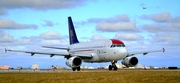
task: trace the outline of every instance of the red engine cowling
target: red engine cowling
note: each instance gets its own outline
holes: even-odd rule
[[[136,57],[132,56],[128,57],[127,57],[122,60],[122,64],[126,66],[127,67],[133,67],[138,64],[138,59]]]
[[[67,58],[66,65],[68,65],[70,67],[74,68],[77,67],[81,66],[82,60],[80,57],[74,56],[76,57],[72,57],[68,59]]]

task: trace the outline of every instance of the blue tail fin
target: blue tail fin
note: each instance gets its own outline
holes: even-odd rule
[[[68,17],[68,21],[69,33],[69,39],[70,43],[69,41],[70,45],[72,44],[79,43],[79,42],[77,38],[76,34],[73,23],[71,17]]]

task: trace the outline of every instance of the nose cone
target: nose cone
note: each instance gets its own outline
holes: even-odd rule
[[[126,57],[128,55],[127,50],[125,47],[123,47],[119,49],[119,53],[118,53],[120,58],[122,59]]]
[[[127,51],[125,47],[121,47],[119,48],[113,49],[117,51],[114,52],[114,55],[111,56],[111,60],[120,60],[126,57],[128,53],[127,52]]]

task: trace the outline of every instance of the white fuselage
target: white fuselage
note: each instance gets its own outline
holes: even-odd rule
[[[84,62],[107,62],[115,60],[114,61],[120,60],[126,57],[127,55],[127,50],[123,42],[120,44],[121,43],[116,43],[116,42],[113,44],[113,42],[111,41],[115,39],[113,39],[111,40],[102,40],[89,42],[79,43],[71,45],[70,49],[69,53],[70,51],[70,54],[74,56],[79,55],[90,55],[93,57],[90,59],[83,59]],[[115,40],[117,41],[118,41],[120,40]],[[113,45],[114,45],[115,46],[111,46]]]

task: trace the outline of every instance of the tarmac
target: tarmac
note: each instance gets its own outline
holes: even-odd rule
[[[36,72],[39,73],[37,72],[42,73],[48,72],[46,73],[51,72],[138,72],[153,71],[163,71],[167,72],[172,71],[180,72],[180,69],[119,69],[116,71],[110,71],[107,69],[81,69],[81,71],[73,71],[70,69],[2,69],[1,68],[0,73],[12,73],[10,72],[14,73],[12,72],[16,73],[14,72],[19,73],[17,72],[21,73],[20,72],[24,73],[28,72],[26,73],[31,73],[35,72],[34,73]]]

